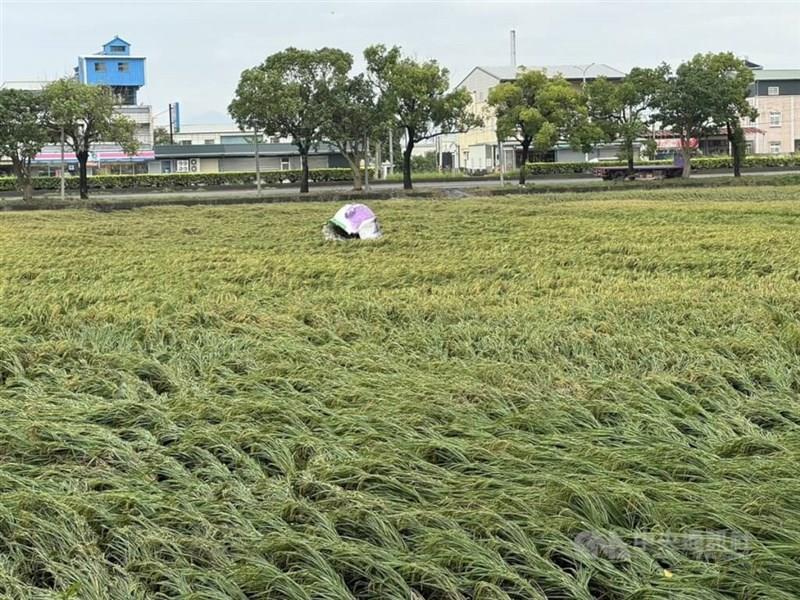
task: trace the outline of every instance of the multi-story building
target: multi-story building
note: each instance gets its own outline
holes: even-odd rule
[[[230,123],[223,124],[182,124],[178,130],[173,132],[171,144],[184,145],[240,144],[253,144],[253,132],[242,132],[237,125]],[[261,133],[258,140],[262,143],[290,143],[291,139],[278,136],[270,136]]]
[[[742,125],[749,126],[746,130],[746,142],[748,146],[748,153],[759,154],[783,154],[800,151],[800,70],[778,69],[765,69],[755,64],[753,71],[755,78],[748,101],[759,111],[759,116],[753,121],[746,120]]]
[[[483,118],[484,125],[458,136],[457,141],[460,163],[469,171],[490,171],[496,169],[500,163],[496,130],[496,119],[493,111],[488,104],[489,91],[500,83],[515,80],[520,70],[537,70],[552,76],[560,75],[576,87],[600,77],[605,77],[612,81],[617,81],[626,76],[624,72],[604,64],[593,63],[586,65],[560,65],[515,67],[510,65],[498,67],[477,66],[461,81],[454,87],[466,89],[472,96],[472,112]],[[586,158],[605,158],[610,151],[612,158],[618,150],[614,144],[605,149],[601,146],[589,157],[569,151],[567,147],[555,149],[549,159],[554,160],[582,160]],[[520,153],[514,140],[509,140],[507,145],[504,141],[505,164],[512,168],[520,163]]]
[[[117,36],[105,44],[99,54],[80,55],[74,71],[75,78],[85,84],[108,86],[114,94],[117,101],[115,112],[135,122],[135,135],[140,147],[134,156],[126,155],[117,143],[98,143],[93,145],[88,167],[90,174],[147,172],[147,162],[154,160],[153,141],[153,119],[151,106],[138,103],[138,92],[145,83],[145,57],[131,55],[129,43]],[[47,174],[57,174],[61,160],[61,150],[59,144],[47,144],[33,162],[37,171]],[[41,91],[50,81],[19,81],[2,83],[2,87],[34,91]],[[64,158],[69,173],[75,173],[77,169],[77,159],[74,153],[67,148]]]

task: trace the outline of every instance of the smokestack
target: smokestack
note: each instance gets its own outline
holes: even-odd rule
[[[516,32],[512,29],[510,32],[510,54],[511,66],[515,68],[517,67],[516,50]]]

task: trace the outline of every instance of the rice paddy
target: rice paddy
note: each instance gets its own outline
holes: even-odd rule
[[[393,599],[402,600],[798,598],[800,582],[800,187],[700,189],[486,200],[374,202],[387,237],[377,242],[325,243],[319,227],[337,208],[329,204],[144,209],[103,214],[83,211],[0,214],[0,597],[16,599]]]

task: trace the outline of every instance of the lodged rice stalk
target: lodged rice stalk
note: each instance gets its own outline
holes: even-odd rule
[[[155,208],[108,214],[81,212],[3,214],[0,229],[0,597],[19,599],[363,599],[432,600],[797,598],[800,593],[800,219],[799,188],[681,190],[487,200],[375,202],[386,238],[372,243],[324,244],[317,228],[332,212],[329,204],[204,208]]]

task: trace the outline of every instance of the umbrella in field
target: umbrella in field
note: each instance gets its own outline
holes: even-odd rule
[[[340,208],[334,216],[323,226],[323,233],[326,239],[330,240],[361,239],[376,239],[383,236],[377,218],[371,209],[363,204],[347,204]]]

